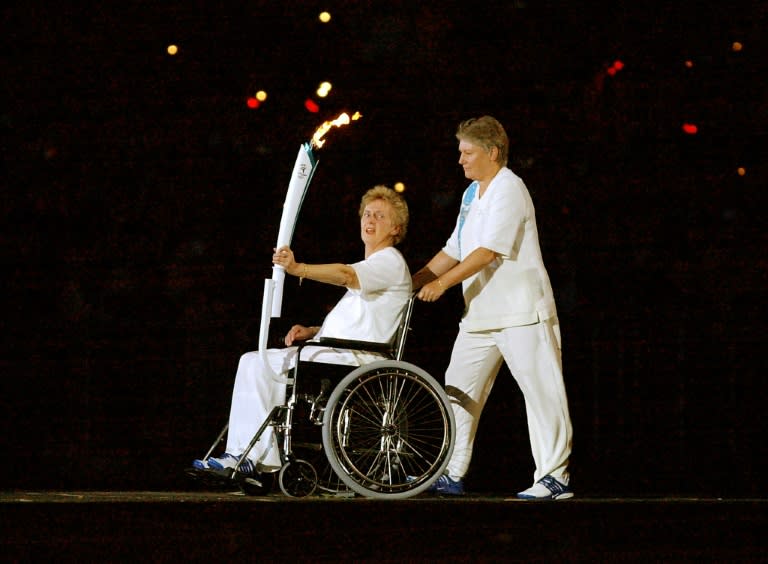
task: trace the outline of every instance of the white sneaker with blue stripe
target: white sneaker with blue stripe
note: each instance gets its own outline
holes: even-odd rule
[[[526,500],[560,500],[572,498],[574,495],[569,485],[558,480],[551,475],[547,475],[542,478],[531,487],[517,494],[518,498]]]
[[[247,475],[251,475],[255,473],[254,464],[246,458],[238,467],[237,464],[240,457],[225,452],[220,458],[210,458],[207,460],[208,468],[215,470],[233,470],[237,469],[238,473]]]

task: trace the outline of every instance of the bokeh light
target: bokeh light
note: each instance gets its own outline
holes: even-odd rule
[[[173,44],[172,44],[167,47],[167,53],[172,56],[177,54],[178,52],[178,46]]]
[[[329,23],[331,19],[331,15],[328,11],[324,11],[319,14],[318,18],[319,18],[320,22],[325,23]]]
[[[319,105],[313,100],[309,98],[307,98],[304,103],[306,110],[312,113],[318,113],[320,110]]]
[[[609,76],[614,76],[620,71],[624,68],[624,63],[620,60],[615,60],[612,65],[607,68],[606,71]]]
[[[405,184],[402,182],[396,182],[394,185],[394,190],[399,193],[403,193],[406,189]]]
[[[319,86],[316,92],[317,96],[321,98],[327,97],[327,96],[332,88],[331,82],[323,81]]]

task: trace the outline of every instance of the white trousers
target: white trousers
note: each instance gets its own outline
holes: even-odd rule
[[[454,451],[447,470],[452,477],[461,478],[467,473],[472,455],[473,445],[480,417],[503,361],[505,361],[521,390],[525,401],[530,444],[535,465],[534,482],[549,474],[566,483],[569,479],[567,468],[572,446],[572,429],[562,371],[559,323],[556,317],[536,324],[484,332],[468,332],[460,330],[455,342],[445,379],[447,393],[451,401],[456,421],[456,438]]]
[[[286,385],[273,379],[265,370],[260,354],[256,352],[249,352],[240,357],[234,385],[230,413],[226,448],[226,452],[238,456],[244,452],[260,427],[266,419],[274,406],[284,405],[286,396]],[[302,349],[301,361],[359,366],[364,362],[369,362],[379,357],[358,352],[314,346],[308,346]],[[281,467],[281,462],[278,447],[272,427],[270,425],[247,456],[252,462],[269,467]],[[274,373],[285,377],[294,366],[297,354],[297,346],[283,349],[270,349],[266,351],[267,360]]]

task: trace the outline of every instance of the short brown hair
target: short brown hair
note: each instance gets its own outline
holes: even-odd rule
[[[456,134],[456,138],[460,140],[464,140],[480,146],[488,153],[495,146],[498,150],[497,162],[502,166],[506,166],[508,161],[509,145],[509,140],[504,128],[499,121],[490,116],[481,116],[483,117],[469,119],[459,124]]]
[[[359,216],[362,216],[367,205],[372,201],[379,199],[383,200],[389,203],[392,208],[394,215],[392,219],[395,226],[400,228],[393,241],[395,245],[399,244],[405,237],[409,220],[409,212],[407,204],[403,197],[392,189],[384,185],[378,185],[368,190],[363,196],[359,210]]]

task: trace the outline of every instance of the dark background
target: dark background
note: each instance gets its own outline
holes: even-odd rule
[[[363,120],[328,134],[292,243],[301,262],[350,262],[362,258],[356,207],[363,192],[375,184],[405,181],[412,219],[403,251],[414,271],[440,248],[452,229],[465,181],[458,165],[454,134],[458,121],[488,113],[505,123],[512,142],[510,166],[524,179],[535,201],[542,247],[558,302],[564,338],[564,366],[575,433],[572,469],[574,487],[580,495],[762,496],[766,464],[764,385],[766,246],[766,8],[764,2],[619,2],[599,7],[549,2],[135,2],[82,6],[34,1],[3,8],[2,146],[4,186],[0,200],[2,469],[0,488],[153,489],[187,488],[182,469],[205,451],[226,419],[238,355],[255,348],[264,279],[269,277],[283,198],[298,149],[319,124],[343,111],[361,111]],[[467,486],[473,491],[514,492],[528,485],[532,471],[521,394],[504,368],[483,417]],[[418,304],[406,357],[441,380],[462,306],[457,289],[436,304]],[[282,317],[272,321],[273,344],[293,322],[318,323],[342,291],[288,279]],[[302,103],[324,79],[335,86],[317,114],[307,113]],[[247,108],[244,99],[263,87],[270,96],[256,111]],[[626,64],[614,77],[605,71],[618,58]],[[331,24],[317,23],[320,9],[332,11]],[[698,124],[698,135],[682,133],[685,122]],[[175,58],[165,52],[171,42],[181,46]]]

